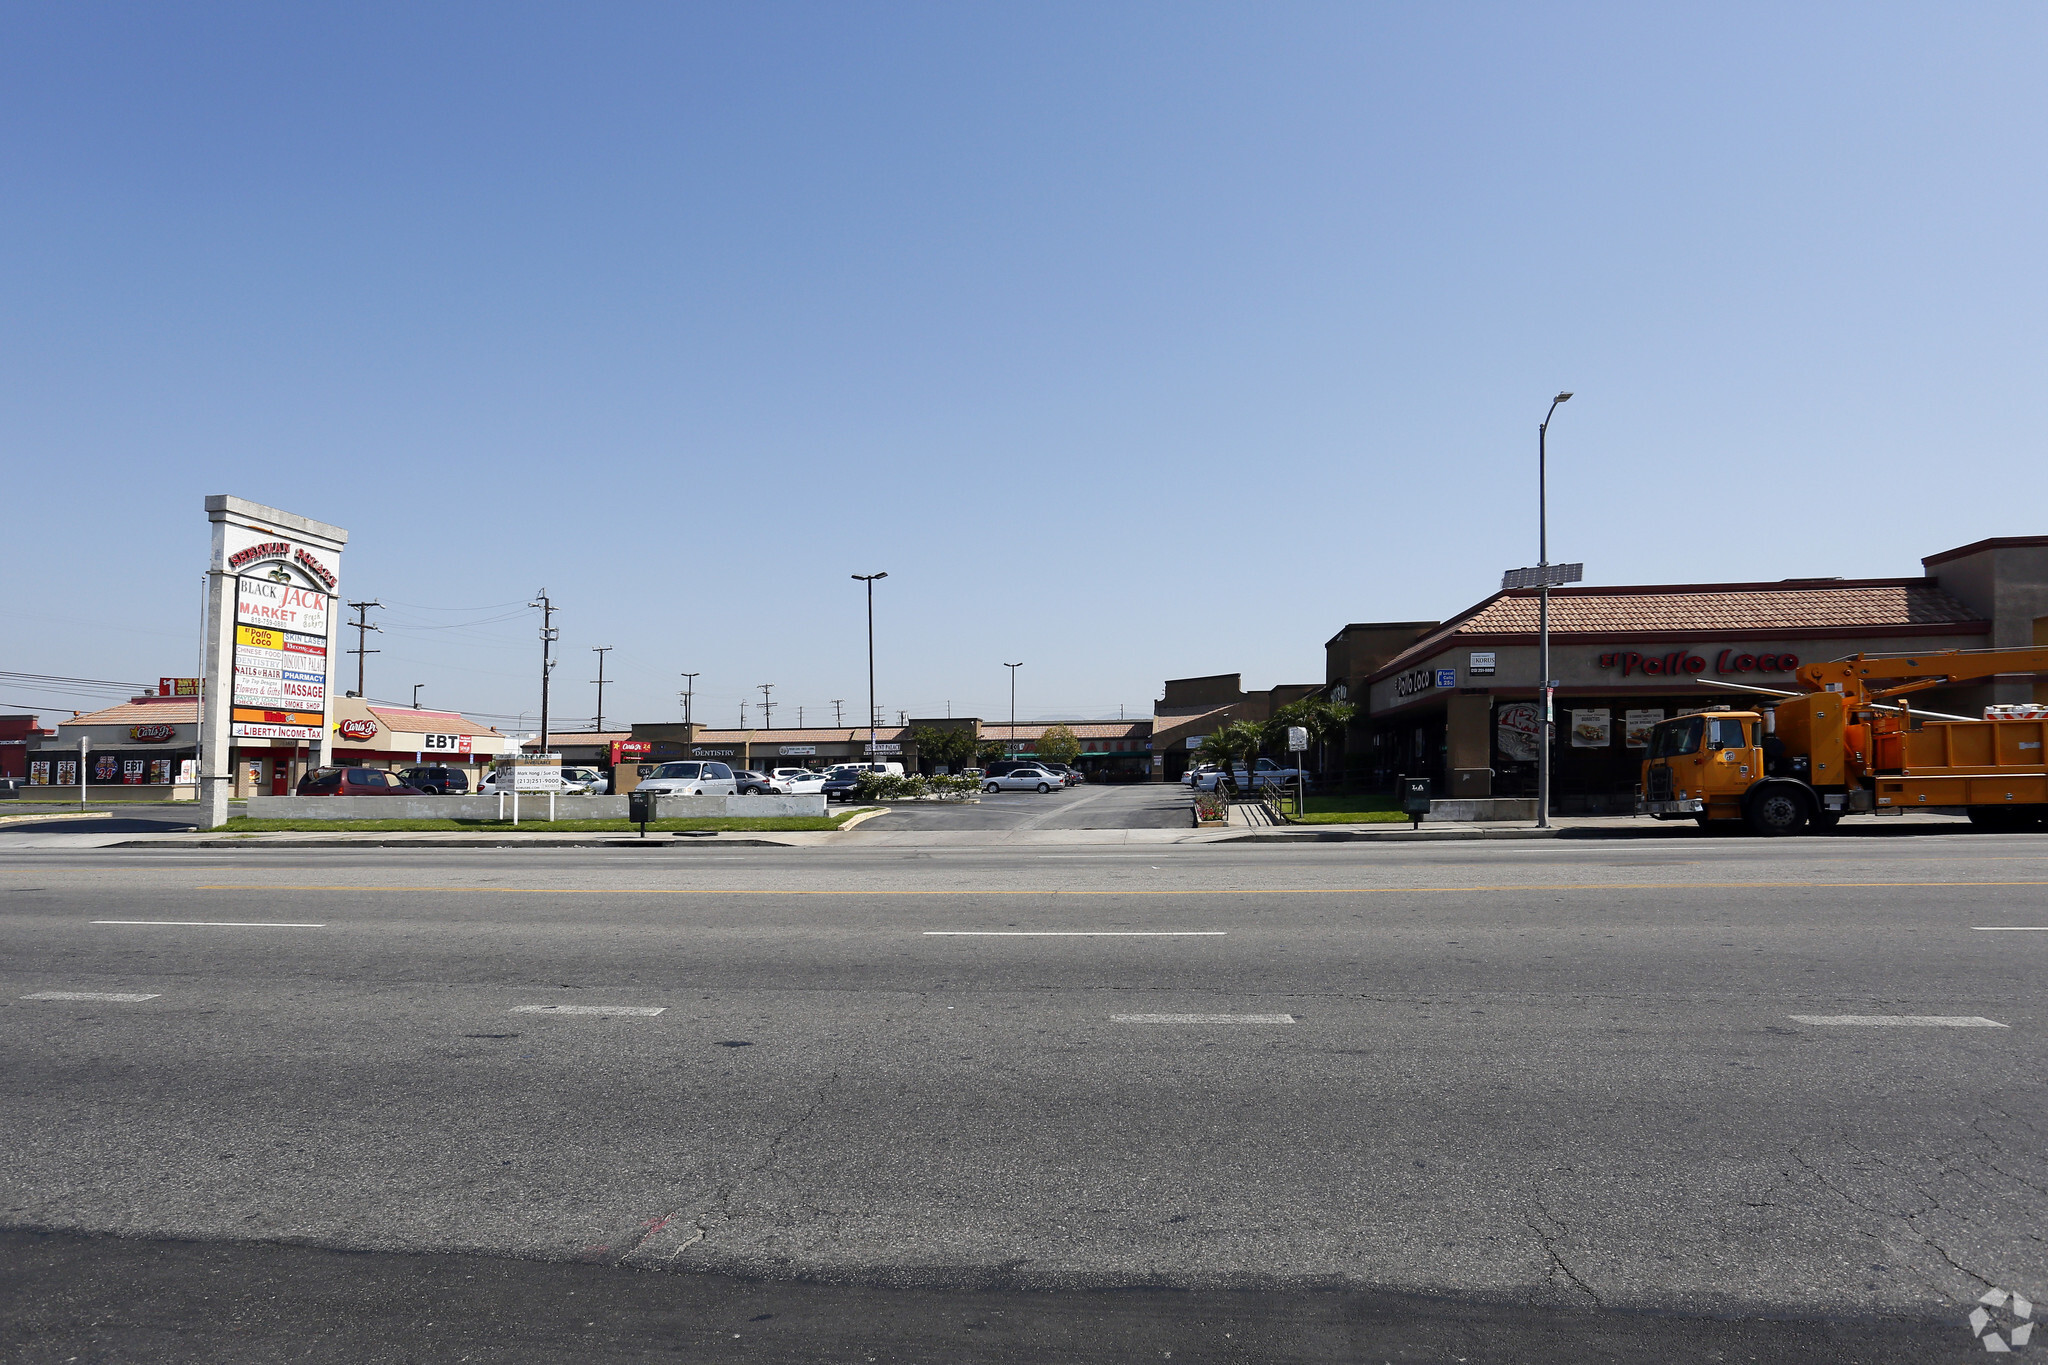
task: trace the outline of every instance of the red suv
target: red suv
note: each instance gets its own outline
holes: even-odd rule
[[[403,796],[428,794],[419,789],[401,782],[397,776],[383,770],[358,767],[324,767],[307,774],[298,783],[296,794],[300,796]]]

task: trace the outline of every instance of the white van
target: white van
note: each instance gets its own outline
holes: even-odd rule
[[[724,763],[712,761],[674,761],[660,763],[651,774],[638,785],[639,791],[677,795],[737,795],[737,783],[732,769]]]

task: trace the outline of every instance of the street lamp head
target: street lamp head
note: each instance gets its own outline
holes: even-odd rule
[[[1564,391],[1557,394],[1554,400],[1555,403],[1561,403],[1567,401],[1573,397],[1572,391]]]

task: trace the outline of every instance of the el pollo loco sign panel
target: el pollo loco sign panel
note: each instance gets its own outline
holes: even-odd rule
[[[236,608],[233,651],[231,733],[238,737],[317,741],[323,736],[326,710],[327,646],[332,599],[326,594],[285,581],[244,576],[235,580]]]

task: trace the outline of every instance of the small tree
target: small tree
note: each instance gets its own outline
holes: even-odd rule
[[[947,765],[950,769],[965,766],[975,758],[977,746],[974,736],[967,730],[920,726],[911,732],[910,738],[916,744],[921,761]]]
[[[1265,743],[1264,726],[1251,720],[1239,720],[1223,728],[1220,734],[1225,748],[1234,762],[1241,762],[1246,772],[1246,790],[1253,789],[1257,775],[1256,762]]]
[[[984,767],[1005,757],[1007,753],[1007,742],[1000,739],[985,738],[975,743],[974,754],[977,765]]]
[[[1080,756],[1082,749],[1080,742],[1069,727],[1062,725],[1048,726],[1036,742],[1034,755],[1049,762],[1070,765]]]

